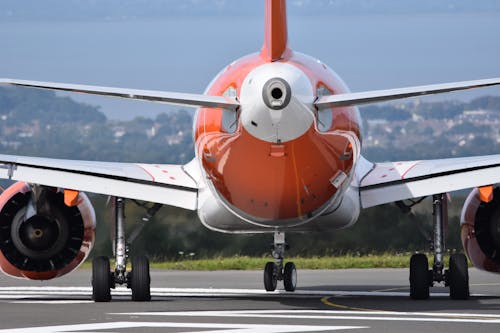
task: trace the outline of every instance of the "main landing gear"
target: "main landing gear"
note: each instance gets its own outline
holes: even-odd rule
[[[410,262],[410,296],[414,299],[425,299],[429,298],[429,288],[433,286],[435,281],[439,283],[444,282],[450,289],[450,297],[453,299],[467,299],[469,296],[469,284],[467,260],[464,254],[454,254],[450,256],[448,270],[444,270],[444,262],[443,257],[445,250],[444,226],[447,222],[447,201],[446,194],[440,194],[438,195],[433,195],[433,239],[431,248],[434,253],[434,262],[431,270],[429,270],[428,260],[425,254],[418,253],[412,256]]]
[[[149,261],[147,257],[143,256],[134,257],[131,261],[132,267],[130,272],[125,271],[128,257],[128,252],[125,234],[125,220],[124,216],[125,200],[121,198],[113,198],[114,209],[115,235],[114,244],[115,266],[114,272],[110,272],[110,261],[108,257],[102,256],[94,258],[92,265],[92,286],[93,292],[92,297],[95,302],[107,302],[111,300],[111,296],[110,289],[114,289],[116,284],[125,285],[132,290],[132,301],[148,301],[151,299],[150,290],[150,276]]]
[[[278,280],[283,282],[285,290],[290,292],[295,290],[297,282],[297,273],[295,265],[293,262],[288,262],[283,266],[284,253],[288,246],[285,242],[285,233],[276,231],[274,234],[274,242],[272,248],[272,254],[275,259],[275,262],[267,262],[264,269],[264,285],[266,291],[272,291],[276,290]]]

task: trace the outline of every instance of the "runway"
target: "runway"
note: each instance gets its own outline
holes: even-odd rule
[[[353,269],[349,270],[299,270],[297,291],[293,293],[281,291],[269,293],[263,291],[261,271],[224,271],[208,272],[152,271],[152,301],[143,303],[131,302],[129,289],[121,288],[112,291],[113,301],[109,303],[95,303],[91,302],[90,270],[80,270],[57,280],[38,282],[0,277],[0,332],[225,332],[331,332],[335,331],[370,332],[468,332],[472,331],[497,332],[500,325],[500,276],[486,273],[471,268],[470,273],[472,298],[465,301],[454,301],[448,298],[448,289],[443,287],[432,288],[431,299],[423,301],[414,301],[409,298],[408,285],[408,272],[404,269]]]

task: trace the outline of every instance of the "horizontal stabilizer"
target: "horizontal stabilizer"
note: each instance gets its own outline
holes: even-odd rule
[[[382,90],[369,91],[363,92],[342,94],[325,96],[316,101],[315,104],[318,109],[337,107],[350,106],[373,103],[425,95],[436,94],[469,89],[492,86],[500,84],[500,78],[487,79],[466,81],[428,85]]]
[[[218,108],[235,109],[240,105],[236,99],[222,96],[215,96],[200,94],[195,94],[172,92],[157,91],[151,90],[142,90],[122,88],[107,87],[62,83],[34,81],[11,79],[0,79],[0,84],[7,84],[11,85],[45,89],[64,91],[89,94],[140,100],[163,103],[200,107],[209,107]]]

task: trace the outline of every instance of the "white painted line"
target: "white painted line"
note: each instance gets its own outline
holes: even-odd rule
[[[340,310],[236,310],[234,311],[194,311],[172,312],[138,312],[116,313],[109,313],[115,315],[158,316],[186,316],[190,317],[211,316],[220,316],[222,315],[227,317],[243,315],[254,315],[258,316],[262,315],[287,314],[306,314],[310,313],[328,315],[350,314],[373,315],[421,316],[440,317],[452,317],[461,318],[465,317],[472,318],[487,318],[500,319],[500,314],[469,313],[459,312],[426,312],[382,311],[362,311]]]
[[[18,304],[67,304],[81,304],[94,303],[94,301],[90,300],[20,300],[18,301],[12,301],[9,303]]]
[[[25,291],[23,292],[30,291],[62,291],[60,290],[69,291],[81,291],[79,292],[86,291],[84,292],[92,291],[91,287],[57,287],[53,286],[33,287],[27,286],[25,287],[0,287],[0,292],[7,291]]]
[[[491,318],[496,318],[500,319],[500,314],[468,313],[461,313],[439,312],[413,312],[387,311],[367,310],[363,311],[345,310],[292,310],[296,313],[308,313],[315,312],[313,313],[334,314],[365,314],[389,315],[412,316],[420,316],[443,317],[466,317]],[[281,313],[285,311],[279,310],[268,310],[264,311],[256,310],[254,311],[245,311],[246,313],[253,312],[257,313],[261,312],[266,313]]]
[[[313,332],[368,328],[364,326],[332,326],[310,325],[286,325],[232,324],[210,323],[185,323],[163,322],[111,322],[107,323],[101,323],[83,324],[35,327],[10,329],[0,330],[0,333],[66,333],[78,331],[78,332],[119,329],[140,328],[187,328],[202,329],[198,332],[209,333],[223,332],[228,333],[284,333],[303,332]],[[207,332],[206,329],[216,329]]]
[[[236,313],[242,312],[243,313],[262,313],[266,314],[273,313],[289,313],[293,311],[293,313],[305,313],[328,314],[368,314],[387,315],[428,316],[436,316],[475,317],[496,318],[500,318],[500,314],[469,313],[465,313],[457,312],[453,313],[447,312],[421,312],[387,311],[368,310],[362,311],[346,310],[243,310],[239,311],[230,311]],[[191,313],[195,313],[194,311]]]
[[[487,316],[462,313],[445,313],[447,314],[420,312],[401,312],[361,311],[357,312],[353,311],[329,311],[305,310],[301,311],[289,310],[278,310],[274,311],[259,310],[257,311],[203,311],[181,312],[142,312],[120,313],[109,313],[113,315],[144,316],[186,317],[214,317],[261,318],[299,319],[322,320],[345,320],[390,321],[427,322],[469,323],[500,324],[500,315],[495,315]]]
[[[249,296],[247,295],[267,297],[283,296],[290,297],[304,296],[308,297],[315,296],[374,296],[397,297],[409,297],[409,292],[392,292],[370,291],[321,290],[297,290],[294,292],[288,292],[280,290],[272,292],[267,292],[261,289],[227,289],[205,288],[151,288],[151,294],[154,296],[180,296],[203,297],[238,296]],[[93,290],[89,287],[56,287],[48,286],[46,287],[0,287],[0,299],[4,295],[21,295],[25,294],[34,295],[54,294],[81,295],[90,295]],[[111,290],[113,295],[131,295],[131,290],[124,287],[118,287]],[[448,293],[431,293],[431,297],[449,297]],[[480,294],[475,294],[471,296],[484,296]]]

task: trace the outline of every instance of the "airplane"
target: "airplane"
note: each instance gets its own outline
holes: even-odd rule
[[[16,181],[0,195],[0,270],[11,276],[36,280],[48,280],[72,272],[87,258],[94,242],[96,222],[95,213],[86,191],[111,197],[114,228],[114,266],[111,270],[109,257],[94,257],[92,264],[92,299],[97,302],[111,301],[111,289],[123,284],[131,289],[134,302],[151,300],[149,260],[146,256],[129,257],[123,210],[127,201],[139,200],[152,203],[147,213],[151,218],[163,204],[196,211],[202,223],[210,229],[227,233],[271,233],[274,237],[272,252],[274,260],[266,263],[263,275],[264,289],[270,292],[276,290],[278,281],[282,281],[285,291],[293,292],[297,285],[297,270],[293,262],[285,262],[286,232],[309,232],[347,228],[357,221],[361,209],[393,202],[404,206],[404,200],[431,196],[433,208],[433,262],[431,268],[426,254],[416,253],[411,257],[409,270],[410,296],[414,299],[428,299],[430,287],[439,282],[449,286],[451,299],[466,299],[469,295],[469,281],[466,255],[459,253],[451,255],[446,270],[444,232],[447,222],[447,192],[472,189],[464,205],[461,224],[461,235],[465,252],[477,268],[500,274],[500,155],[430,160],[372,163],[362,156],[361,121],[357,106],[412,97],[498,85],[500,78],[485,79],[353,93],[333,70],[319,60],[291,49],[288,43],[286,0],[265,0],[264,41],[261,51],[243,57],[224,67],[202,94],[130,89],[0,78],[0,84],[115,97],[197,107],[194,124],[195,159],[184,165],[98,162],[0,155],[0,178]],[[127,262],[131,260],[131,270],[127,271]]]

